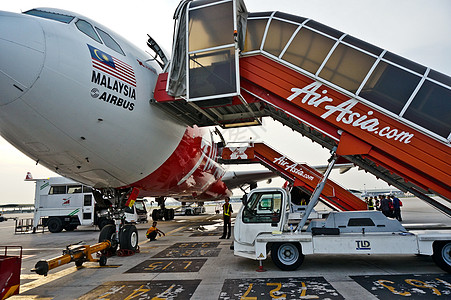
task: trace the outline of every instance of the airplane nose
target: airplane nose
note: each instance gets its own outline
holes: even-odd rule
[[[30,16],[5,12],[0,12],[0,106],[7,104],[15,100],[28,91],[37,79],[43,67],[45,55],[45,39],[43,30],[40,24]]]

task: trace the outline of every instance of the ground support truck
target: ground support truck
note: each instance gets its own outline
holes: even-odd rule
[[[272,188],[254,189],[247,195],[243,196],[243,205],[236,217],[234,229],[234,255],[259,260],[260,268],[270,252],[273,261],[280,269],[289,271],[297,269],[303,262],[305,254],[386,254],[427,255],[431,256],[437,265],[447,272],[451,273],[451,230],[424,231],[407,231],[398,220],[387,219],[380,211],[364,211],[332,212],[325,218],[312,220],[306,225],[311,212],[318,201],[319,196],[336,159],[333,155],[323,178],[313,193],[302,217],[295,213],[287,190],[280,188]]]
[[[92,192],[92,188],[63,177],[52,177],[45,179],[27,179],[36,182],[35,197],[35,206],[33,222],[33,230],[35,231],[38,225],[46,226],[50,232],[55,233],[60,232],[64,229],[67,231],[74,231],[79,225],[90,226],[97,226],[101,229],[108,224],[115,224],[107,207],[101,207],[95,201]],[[127,207],[124,212],[125,223],[136,223],[147,222],[147,212],[143,200],[138,199],[131,208]]]

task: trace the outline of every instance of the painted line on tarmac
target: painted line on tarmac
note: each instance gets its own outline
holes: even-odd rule
[[[70,267],[66,269],[58,272],[57,273],[49,274],[46,276],[41,276],[40,278],[29,283],[24,284],[20,286],[20,293],[26,292],[30,290],[51,282],[73,273],[77,271],[79,269],[75,267]]]

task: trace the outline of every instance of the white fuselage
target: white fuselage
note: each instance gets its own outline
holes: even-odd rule
[[[87,18],[68,12],[51,9],[44,9],[51,12],[75,17],[68,24],[54,20],[22,14],[0,12],[0,134],[17,148],[41,164],[62,175],[94,187],[115,187],[128,186],[155,172],[174,152],[186,135],[187,128],[150,103],[160,67],[150,56],[101,25]],[[124,54],[119,53],[83,33],[77,26],[78,19],[86,21],[99,31],[107,32],[120,46]],[[108,67],[112,58],[117,72]],[[182,178],[192,168],[187,165],[188,171],[180,170]],[[120,64],[122,69],[117,70]]]

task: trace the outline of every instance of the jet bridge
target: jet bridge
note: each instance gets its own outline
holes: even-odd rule
[[[238,146],[228,146],[223,148],[220,162],[226,164],[259,163],[271,170],[297,187],[311,194],[315,189],[324,175],[305,163],[297,163],[263,143],[252,143],[254,142]],[[330,206],[339,211],[368,210],[367,204],[363,201],[330,179],[329,178],[326,184],[322,191],[320,198]]]
[[[218,125],[224,128],[261,124],[262,117],[269,116],[329,149],[338,145],[337,154],[381,179],[405,192],[411,193],[450,215],[451,187],[451,78],[445,75],[310,19],[278,12],[247,13],[243,1],[227,0],[222,1],[199,0],[182,2],[179,7],[173,57],[168,73],[160,74],[154,95],[155,103],[189,125],[208,126]],[[428,196],[429,192],[439,195],[446,201],[438,201]],[[234,88],[224,91],[221,85],[225,81]],[[196,49],[192,41],[208,41]],[[222,11],[233,23],[220,16]],[[176,45],[185,42],[185,48]]]

